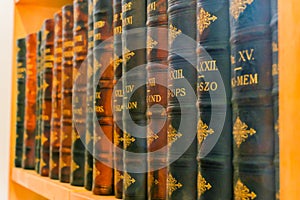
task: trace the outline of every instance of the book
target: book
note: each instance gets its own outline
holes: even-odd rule
[[[17,102],[16,121],[16,137],[15,154],[14,163],[15,167],[22,167],[23,142],[24,128],[25,105],[26,73],[26,38],[20,38],[16,40],[17,46],[17,55],[16,59],[17,63],[17,97],[16,104]]]
[[[37,58],[37,78],[36,76],[37,81],[37,85],[36,102],[36,120],[35,141],[35,171],[40,174],[40,156],[41,138],[41,126],[42,106],[42,92],[41,88],[43,80],[42,79],[42,60],[43,62],[41,50],[42,51],[41,47],[42,39],[42,30],[39,30],[37,34],[37,54],[36,52]]]
[[[73,81],[72,112],[73,116],[72,127],[72,136],[71,159],[72,157],[71,166],[71,172],[70,181],[71,185],[80,186],[84,186],[85,153],[85,144],[86,118],[86,97],[87,69],[87,62],[83,62],[86,60],[88,45],[88,5],[87,0],[74,0],[73,6],[74,12],[73,42]]]
[[[22,167],[25,169],[35,169],[35,139],[36,117],[35,113],[36,105],[36,44],[37,40],[36,33],[33,33],[26,36],[26,75],[25,104],[24,129],[23,144]]]
[[[93,0],[89,0],[88,3],[88,51],[87,60],[88,64],[87,73],[87,96],[86,101],[87,105],[86,122],[86,135],[85,142],[86,146],[85,157],[85,181],[84,185],[87,190],[92,190],[93,180],[93,159],[94,161],[93,154],[93,134],[94,112],[94,100],[93,102],[94,96],[93,98],[94,93],[93,76],[94,72],[93,63],[93,57],[94,37],[94,33],[93,10]]]
[[[113,73],[113,39],[112,41],[113,33],[113,15],[112,0],[99,0],[94,2],[94,57],[94,101],[95,105],[94,109],[96,120],[94,124],[94,162],[93,177],[94,181],[92,190],[94,194],[101,195],[108,195],[113,194],[113,145],[112,147],[113,139],[113,122],[112,103],[113,81],[114,76]]]
[[[50,128],[51,128],[50,124],[52,116],[52,85],[53,73],[54,51],[54,19],[46,19],[43,24],[42,28],[43,32],[42,39],[43,43],[41,44],[43,49],[43,70],[42,74],[43,78],[43,85],[41,86],[43,91],[42,98],[42,107],[41,136],[41,152],[40,171],[42,176],[49,176],[49,168],[50,146]]]
[[[196,62],[196,1],[192,0],[168,0],[168,7],[169,41],[169,54],[168,58],[169,64],[168,77],[168,99],[167,116],[168,158],[167,195],[167,199],[186,199],[188,200],[197,199],[197,148],[196,131],[197,127],[196,88],[197,79]]]
[[[114,135],[113,137],[114,139],[114,193],[116,198],[122,199],[123,193],[123,142],[119,139],[124,137],[123,136],[122,116],[123,112],[123,100],[122,77],[122,65],[123,61],[122,52],[122,7],[121,0],[113,0],[113,23],[114,45],[114,82],[113,105]]]
[[[123,56],[122,77],[123,99],[123,149],[123,167],[124,171],[123,178],[123,199],[129,200],[130,199],[147,199],[147,126],[147,119],[146,88],[146,78],[147,74],[146,69],[146,55],[147,51],[146,46],[146,0],[122,0],[122,52]]]
[[[272,92],[273,100],[274,128],[274,152],[275,180],[275,190],[276,194],[275,198],[279,200],[280,192],[280,174],[279,161],[280,163],[279,154],[279,149],[280,151],[279,142],[279,99],[278,101],[279,95],[279,77],[278,56],[278,46],[279,48],[278,39],[278,4],[277,0],[272,0],[271,3],[271,20],[270,27],[271,25],[272,43],[272,79],[273,83]]]
[[[61,83],[62,65],[61,67],[62,61],[62,12],[58,11],[54,16],[54,58],[53,69],[52,92],[52,106],[50,139],[51,142],[50,147],[50,156],[49,169],[50,167],[49,177],[53,179],[59,179],[59,159],[60,139],[61,131],[60,127],[61,123],[61,91],[62,87]]]
[[[197,130],[198,148],[198,153],[197,157],[198,163],[197,191],[198,195],[197,199],[202,200],[233,199],[232,172],[232,137],[232,133],[231,82],[230,47],[229,40],[230,35],[229,18],[229,1],[225,0],[221,1],[215,1],[197,0],[197,70],[198,76],[197,80],[198,108]]]
[[[275,176],[273,160],[274,158],[274,136],[272,90],[272,46],[270,24],[270,1],[243,1],[241,6],[241,1],[231,0],[229,9],[230,15],[231,41],[231,77],[233,118],[233,155],[234,173],[233,182],[235,199],[245,198],[258,199],[274,199],[275,195]]]
[[[59,164],[60,168],[59,177],[60,181],[63,182],[69,183],[70,181],[71,154],[72,136],[72,104],[73,72],[73,11],[73,5],[67,5],[62,8],[62,48],[63,52],[62,65],[62,91],[61,124],[60,150],[60,159]]]
[[[168,85],[168,27],[167,4],[167,0],[148,0],[147,3],[147,66],[147,111],[148,124],[147,137],[147,145],[149,154],[148,157],[148,199],[159,200],[167,198],[167,160],[167,125],[166,121],[167,115],[166,115],[168,92],[167,84]]]

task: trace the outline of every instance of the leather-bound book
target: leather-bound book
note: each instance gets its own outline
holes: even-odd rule
[[[43,54],[44,58],[43,65],[43,83],[42,88],[43,92],[42,97],[42,121],[41,125],[42,130],[41,137],[41,153],[40,168],[40,172],[42,176],[49,176],[49,168],[50,146],[50,128],[51,128],[50,124],[52,116],[52,83],[53,73],[54,51],[54,19],[46,19],[43,24],[43,42],[42,44],[44,49]]]
[[[114,84],[113,103],[114,137],[114,180],[114,189],[115,197],[121,199],[123,195],[123,142],[119,139],[123,137],[122,121],[123,107],[123,99],[122,78],[121,80],[122,74],[122,9],[121,0],[113,0],[113,16],[114,50]]]
[[[17,63],[17,97],[16,101],[17,105],[16,120],[16,137],[15,156],[14,163],[15,167],[22,167],[22,158],[23,146],[24,124],[25,104],[26,74],[26,39],[24,38],[20,38],[16,40],[17,46],[17,59],[16,57]]]
[[[274,199],[275,195],[275,176],[273,160],[274,158],[274,135],[272,93],[272,51],[270,21],[270,0],[254,1],[243,1],[231,0],[229,9],[230,17],[231,39],[230,37],[231,49],[231,72],[232,76],[231,85],[232,89],[233,125],[233,150],[234,180],[233,184],[234,190],[234,199]]]
[[[85,157],[85,181],[84,185],[87,190],[92,190],[93,178],[93,133],[94,111],[94,105],[93,96],[94,92],[93,77],[94,72],[93,65],[93,57],[94,37],[94,33],[93,10],[93,0],[88,0],[88,50],[87,61],[88,65],[87,72],[87,91],[86,102],[87,106],[86,113],[86,131],[85,142],[86,146]]]
[[[41,125],[42,107],[42,103],[41,105],[42,99],[42,92],[41,88],[43,80],[42,79],[42,60],[43,62],[41,45],[42,43],[42,30],[39,30],[37,34],[37,62],[37,71],[36,75],[37,83],[36,104],[36,121],[35,140],[35,169],[37,173],[40,173],[40,157],[41,137]]]
[[[61,126],[60,149],[60,158],[59,165],[60,167],[59,178],[61,182],[70,182],[71,157],[72,135],[72,99],[73,77],[73,16],[73,5],[67,5],[62,8],[62,49],[63,53],[62,64],[62,93],[61,122]]]
[[[114,74],[113,73],[113,42],[112,38],[113,34],[113,17],[112,0],[99,0],[94,2],[94,76],[94,82],[95,90],[94,99],[95,105],[94,110],[97,120],[94,125],[94,155],[93,186],[92,193],[99,195],[108,195],[113,194],[113,133],[112,99],[113,83]]]
[[[275,182],[276,200],[279,199],[280,193],[280,179],[279,160],[280,162],[279,155],[279,122],[279,104],[278,100],[279,94],[279,80],[278,82],[279,77],[278,56],[278,5],[278,1],[276,0],[271,0],[271,21],[272,43],[272,71],[273,83],[272,94],[273,98],[274,128],[274,138],[275,136],[274,143],[274,155],[275,177]]]
[[[169,48],[169,55],[168,59],[169,63],[168,78],[168,101],[167,114],[168,154],[168,162],[167,193],[168,199],[177,200],[178,199],[192,200],[197,199],[197,162],[196,157],[197,153],[196,130],[197,121],[196,94],[197,71],[196,70],[196,0],[168,0]]]
[[[36,119],[36,115],[35,111],[36,107],[36,51],[37,37],[36,33],[33,33],[26,36],[26,78],[25,108],[24,127],[23,146],[22,167],[25,169],[35,169],[35,137]]]
[[[146,67],[146,55],[147,51],[146,46],[146,4],[146,0],[122,0],[122,12],[123,16],[122,21],[122,40],[123,68],[122,72],[123,104],[123,145],[124,149],[123,160],[124,167],[123,182],[123,199],[127,200],[132,199],[138,200],[147,199],[147,127],[146,78],[147,74]]]
[[[148,199],[157,200],[161,200],[166,199],[167,195],[166,185],[167,175],[167,132],[167,125],[166,120],[167,116],[166,111],[167,107],[168,89],[167,87],[168,83],[168,29],[167,6],[167,0],[148,0],[147,3],[147,81],[147,114],[149,126],[147,132],[147,145],[149,154],[148,159]],[[150,152],[155,152],[154,154],[150,154]]]
[[[87,0],[75,0],[73,4],[74,10],[73,45],[74,43],[73,53],[74,51],[73,64],[73,85],[72,112],[73,116],[72,133],[72,149],[71,159],[72,157],[70,184],[77,186],[84,186],[85,153],[85,145],[86,119],[86,97],[87,69],[87,60],[86,60],[88,45],[88,5]]]
[[[199,110],[197,124],[198,154],[198,170],[197,184],[198,200],[231,200],[233,196],[232,183],[232,136],[230,133],[232,132],[231,105],[231,80],[230,49],[229,36],[230,38],[229,19],[229,1],[225,0],[218,1],[214,0],[197,0],[197,72],[198,76],[197,81],[197,89]]]
[[[60,127],[61,123],[61,92],[62,86],[61,82],[62,76],[61,77],[62,71],[62,16],[62,12],[58,11],[54,16],[54,59],[53,70],[52,93],[52,112],[51,125],[51,129],[50,142],[51,140],[50,149],[50,158],[49,169],[50,167],[49,177],[53,179],[59,179],[59,159],[60,139],[61,131]]]

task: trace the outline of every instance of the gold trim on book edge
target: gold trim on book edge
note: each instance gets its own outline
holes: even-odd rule
[[[208,135],[210,135],[214,133],[214,130],[213,129],[209,129],[208,125],[204,123],[200,118],[198,122],[197,133],[198,143],[200,144],[206,139]]]
[[[279,120],[277,118],[277,122],[275,124],[274,128],[277,134],[279,135]]]
[[[148,145],[153,143],[153,142],[159,138],[160,137],[156,134],[149,128],[148,131],[148,138],[147,136]]]
[[[177,131],[172,125],[169,125],[167,132],[168,138],[168,145],[170,146],[175,142],[181,137],[182,137],[182,134],[178,132]]]
[[[279,190],[276,194],[276,200],[280,200],[280,195]]]
[[[72,158],[72,166],[71,170],[74,171],[80,168],[80,167]]]
[[[158,45],[158,42],[153,39],[152,37],[148,36],[147,39],[147,47],[148,51],[151,51],[154,47]]]
[[[169,27],[169,41],[171,45],[177,37],[182,34],[182,31],[174,26],[175,25],[170,24]]]
[[[167,181],[168,194],[170,198],[173,193],[175,191],[183,186],[180,182],[178,182],[169,172],[168,176]]]
[[[114,130],[114,142],[115,146],[119,146],[120,142],[123,141],[123,137],[122,139],[119,134],[118,134],[116,130]]]
[[[131,51],[125,47],[123,56],[124,62],[128,62],[134,55],[135,57],[135,53]]]
[[[153,175],[150,175],[149,180],[148,178],[148,183],[150,187],[154,185],[158,185],[159,183],[160,182],[156,179],[155,179]]]
[[[46,135],[42,134],[41,140],[41,144],[44,145],[44,143],[48,141],[48,138],[44,136]]]
[[[200,10],[199,16],[197,22],[198,27],[200,34],[202,34],[204,30],[210,26],[212,22],[216,21],[218,18],[215,16],[206,11],[202,8]]]
[[[234,139],[238,148],[239,148],[242,143],[246,141],[248,137],[253,135],[257,132],[252,128],[251,128],[248,130],[247,131],[248,125],[241,121],[239,117],[238,116],[235,122],[233,127],[233,131]]]
[[[250,191],[250,190],[247,186],[242,183],[240,179],[239,179],[236,184],[234,190],[234,199],[237,200],[252,200],[256,198],[257,196],[254,192]]]
[[[114,70],[116,70],[116,68],[124,61],[116,55],[114,55]]]
[[[198,195],[200,199],[200,196],[208,190],[210,190],[212,188],[211,184],[207,182],[203,176],[199,173],[198,176],[197,181]]]
[[[123,177],[125,176],[121,175],[121,173],[119,171],[115,170],[115,174],[116,180],[115,179],[116,183],[118,183],[125,178]]]
[[[250,5],[252,4],[254,0],[232,0],[230,6],[230,14],[237,20],[241,13],[243,13],[246,8],[247,8],[247,4]]]
[[[128,187],[129,187],[136,182],[136,180],[130,176],[126,171],[124,174],[124,187],[125,191],[126,191]]]
[[[123,134],[123,138],[119,139],[122,141],[123,141],[125,151],[127,148],[128,147],[134,142],[135,142],[135,138],[130,135],[129,133],[125,132]]]

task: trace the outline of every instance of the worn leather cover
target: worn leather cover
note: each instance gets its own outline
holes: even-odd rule
[[[198,102],[199,110],[197,123],[198,153],[198,179],[197,184],[198,200],[212,200],[225,199],[230,200],[233,198],[232,181],[232,136],[230,133],[232,132],[231,97],[231,79],[230,50],[229,39],[230,35],[229,22],[229,1],[217,1],[197,0],[197,54],[198,58],[197,63],[197,70],[198,74],[197,85]],[[221,89],[223,84],[225,90]],[[218,128],[221,124],[223,128]],[[224,117],[224,121],[221,119]]]
[[[15,156],[14,163],[15,167],[22,167],[22,162],[23,140],[24,130],[25,104],[25,100],[26,78],[26,38],[20,38],[16,40],[17,46],[17,55],[16,59],[17,63],[17,92],[18,90],[16,104],[17,104],[16,119],[16,139],[15,152]]]
[[[272,92],[272,51],[270,21],[270,0],[242,2],[244,6],[241,6],[239,1],[231,0],[230,5],[231,51],[232,96],[233,112],[233,139],[234,156],[233,160],[234,166],[234,198],[237,199],[246,196],[257,199],[274,199],[275,195],[275,176],[273,160],[274,158],[274,135]]]
[[[59,178],[61,182],[70,182],[71,155],[72,135],[72,99],[73,77],[73,28],[74,24],[73,15],[73,5],[67,5],[62,8],[62,43],[63,52],[62,65],[62,106],[61,110],[62,114],[61,124],[60,153],[60,160],[59,165],[60,167]]]
[[[25,169],[35,169],[35,139],[36,117],[35,113],[36,105],[36,52],[37,36],[35,32],[26,36],[26,77],[25,108],[24,129],[23,144],[22,167]]]

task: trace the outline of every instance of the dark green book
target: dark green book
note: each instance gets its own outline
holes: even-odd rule
[[[231,200],[233,197],[232,182],[232,136],[230,133],[232,132],[231,97],[231,81],[230,48],[229,39],[230,35],[229,18],[229,1],[225,0],[219,1],[197,0],[197,58],[197,70],[198,74],[197,85],[198,102],[199,110],[197,124],[198,152],[198,175],[197,184],[198,200]]]
[[[17,59],[16,57],[17,63],[17,97],[16,104],[17,102],[16,123],[16,136],[15,155],[15,159],[14,161],[15,167],[22,167],[22,158],[23,144],[24,126],[25,104],[25,97],[26,69],[26,42],[25,38],[21,38],[16,41],[17,45]]]

